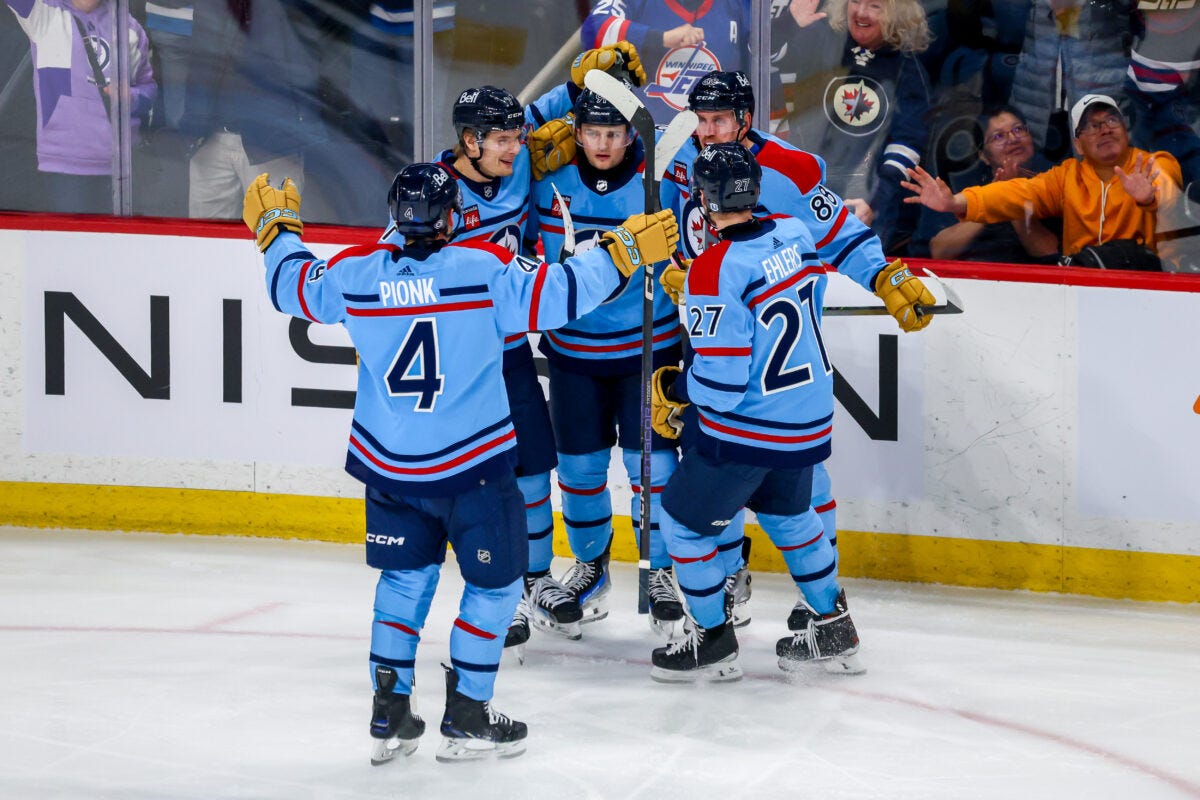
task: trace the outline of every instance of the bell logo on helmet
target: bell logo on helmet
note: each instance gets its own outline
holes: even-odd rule
[[[463,92],[460,96],[458,102],[461,103],[471,103],[476,102],[479,96],[479,89],[472,89]]]

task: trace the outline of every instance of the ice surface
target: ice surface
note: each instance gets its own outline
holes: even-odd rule
[[[789,682],[775,665],[774,646],[796,594],[786,575],[755,574],[752,625],[739,632],[744,680],[723,685],[669,686],[649,680],[649,651],[659,643],[636,611],[636,569],[616,564],[612,614],[574,643],[535,631],[525,666],[502,666],[494,706],[530,725],[529,752],[511,761],[445,765],[434,762],[444,690],[441,671],[461,583],[450,560],[418,654],[416,702],[431,727],[411,759],[376,768],[369,766],[370,683],[366,659],[375,576],[356,546],[254,539],[4,529],[0,533],[0,797],[9,800],[188,798],[748,798],[1200,798],[1200,607],[861,581],[845,582],[868,673],[857,678],[814,673]]]

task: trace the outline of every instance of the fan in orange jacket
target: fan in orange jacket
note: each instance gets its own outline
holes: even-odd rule
[[[1176,159],[1166,151],[1153,153],[1130,147],[1126,122],[1113,99],[1103,95],[1085,95],[1071,110],[1075,147],[1082,158],[1073,158],[1030,178],[1017,178],[969,188],[955,195],[943,181],[918,168],[910,171],[910,181],[902,184],[915,195],[904,199],[906,203],[921,203],[936,211],[951,212],[963,219],[985,223],[1061,216],[1063,221],[1062,254],[1071,255],[1084,247],[1119,239],[1136,239],[1157,252],[1157,213],[1175,203],[1180,195],[1181,169]]]

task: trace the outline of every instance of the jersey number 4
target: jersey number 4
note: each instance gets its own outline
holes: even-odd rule
[[[813,378],[811,361],[791,368],[787,366],[803,334],[806,321],[811,327],[823,369],[826,375],[831,373],[832,369],[823,341],[814,301],[816,278],[801,283],[796,290],[796,299],[789,295],[783,295],[773,300],[760,311],[759,323],[769,329],[778,321],[782,321],[782,330],[775,342],[762,373],[762,393],[767,395],[810,383]]]
[[[444,376],[439,370],[439,355],[436,319],[431,318],[422,318],[414,320],[386,375],[386,381],[390,396],[416,396],[414,411],[433,412],[438,396],[443,392]]]

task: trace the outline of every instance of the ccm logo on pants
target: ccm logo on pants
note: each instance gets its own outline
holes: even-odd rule
[[[365,542],[383,545],[403,545],[405,541],[405,537],[399,537],[387,535],[367,533]]]

